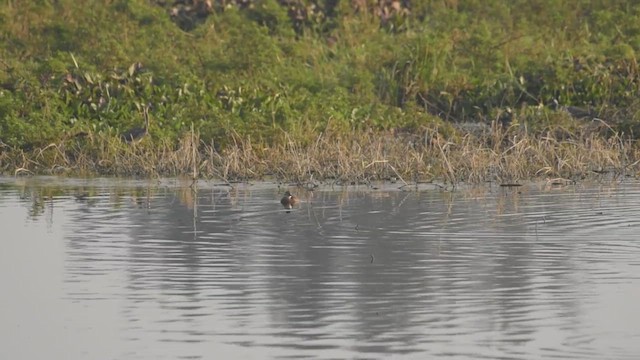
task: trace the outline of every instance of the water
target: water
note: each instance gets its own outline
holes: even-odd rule
[[[555,187],[529,185],[515,189],[489,187],[448,192],[436,189],[406,192],[391,183],[376,190],[363,187],[325,189],[311,193],[293,188],[303,200],[299,207],[288,213],[279,205],[280,190],[273,184],[242,185],[234,189],[204,182],[195,191],[178,181],[66,180],[51,178],[18,179],[0,178],[0,359],[268,359],[272,358],[463,359],[638,359],[640,349],[640,184],[633,182]]]

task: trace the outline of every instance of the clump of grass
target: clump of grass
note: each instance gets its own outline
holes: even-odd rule
[[[638,169],[638,145],[607,127],[608,135],[604,136],[591,125],[569,120],[570,124],[549,126],[537,133],[518,123],[506,128],[495,126],[477,134],[436,127],[422,127],[410,132],[371,130],[347,134],[329,129],[319,134],[313,141],[301,140],[284,131],[281,135],[285,140],[272,145],[235,134],[230,134],[229,145],[219,151],[215,144],[202,141],[195,129],[184,135],[175,147],[172,142],[147,137],[137,144],[126,144],[110,134],[90,134],[82,138],[72,138],[29,151],[19,150],[0,152],[0,167],[6,172],[17,174],[45,173],[78,175],[97,174],[124,176],[188,176],[194,178],[213,178],[229,182],[266,179],[274,179],[302,184],[311,181],[327,181],[339,184],[364,183],[380,180],[392,181],[406,184],[435,181],[456,184],[461,182],[478,183],[489,181],[500,183],[510,183],[539,178],[560,178],[578,180],[607,173],[614,176],[635,175]]]

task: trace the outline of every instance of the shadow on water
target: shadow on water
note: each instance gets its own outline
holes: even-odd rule
[[[279,203],[283,191],[267,184],[234,188],[202,184],[197,188],[167,180],[146,182],[103,180],[5,180],[0,182],[0,222],[14,236],[3,240],[5,247],[0,278],[10,296],[5,304],[15,311],[0,328],[11,344],[2,358],[41,357],[52,353],[65,358],[85,358],[100,349],[111,358],[148,359],[171,358],[283,358],[373,358],[433,356],[464,359],[629,358],[640,353],[637,302],[640,291],[638,242],[640,187],[637,183],[551,188],[531,184],[521,189],[480,188],[457,192],[342,189],[298,193],[302,201],[288,213]],[[40,315],[54,318],[50,330],[29,331],[38,321],[20,299],[28,296],[21,283],[31,281],[35,271],[51,290],[38,292],[46,309]],[[60,349],[46,342],[39,349],[24,349],[25,343],[53,335],[65,341],[84,340],[73,347]]]

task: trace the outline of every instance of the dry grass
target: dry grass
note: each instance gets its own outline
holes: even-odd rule
[[[461,182],[478,183],[488,181],[510,183],[538,178],[559,178],[576,180],[605,173],[614,176],[637,175],[639,149],[634,140],[626,141],[607,126],[605,135],[586,126],[573,128],[573,134],[559,126],[534,134],[519,126],[513,126],[509,129],[495,128],[478,135],[455,132],[446,137],[438,128],[424,128],[411,133],[381,132],[370,131],[350,134],[327,132],[319,134],[312,140],[300,141],[285,133],[278,145],[268,146],[233,134],[231,144],[219,153],[213,144],[204,144],[193,130],[184,136],[177,146],[147,138],[137,144],[129,145],[112,136],[91,134],[83,138],[72,138],[27,152],[8,148],[0,148],[0,168],[4,173],[19,174],[117,175],[126,176],[189,176],[195,178],[216,178],[231,182],[262,179],[266,177],[303,184],[314,181],[332,181],[338,184],[379,180],[395,181],[406,184],[419,182],[442,181],[453,184]]]

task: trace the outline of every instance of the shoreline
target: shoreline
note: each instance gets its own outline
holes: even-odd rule
[[[7,175],[57,175],[86,177],[101,176],[120,176],[153,178],[164,177],[185,177],[195,179],[219,179],[226,183],[263,180],[270,177],[276,181],[303,184],[316,181],[339,183],[365,183],[380,180],[394,182],[407,186],[411,184],[439,182],[447,184],[493,182],[497,184],[515,184],[519,182],[553,178],[576,180],[606,176],[635,176],[639,170],[640,149],[634,139],[626,139],[614,132],[606,136],[598,133],[585,131],[585,125],[573,124],[575,131],[569,134],[566,126],[559,125],[532,133],[519,124],[508,128],[494,127],[478,135],[456,130],[446,132],[437,127],[424,127],[414,131],[364,131],[347,134],[329,131],[318,134],[313,141],[299,140],[283,132],[283,141],[275,145],[252,142],[251,138],[234,136],[227,147],[218,151],[215,144],[207,144],[199,140],[198,133],[185,134],[177,146],[150,136],[135,144],[126,144],[111,136],[91,134],[80,139],[72,138],[30,151],[3,149],[0,153],[0,173]]]

